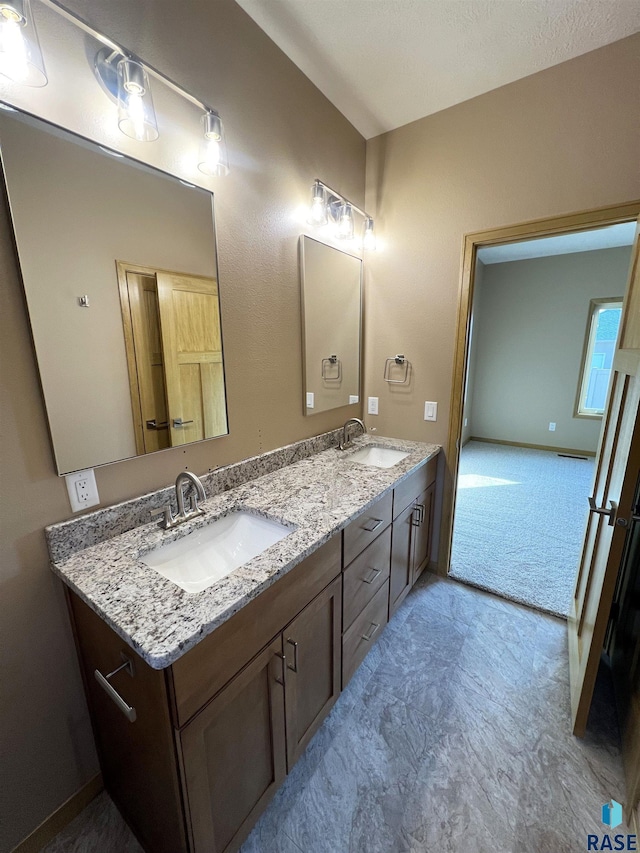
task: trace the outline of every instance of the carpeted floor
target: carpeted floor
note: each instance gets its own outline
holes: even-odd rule
[[[462,449],[458,486],[451,565],[451,576],[508,598],[560,616],[568,615],[587,516],[587,497],[591,492],[594,470],[594,458],[584,460],[560,457],[553,452],[471,441]]]

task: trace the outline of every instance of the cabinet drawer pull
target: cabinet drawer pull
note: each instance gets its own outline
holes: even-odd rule
[[[361,634],[362,639],[368,642],[371,641],[380,627],[380,624],[376,623],[372,623],[370,630],[368,634]]]
[[[282,668],[282,679],[276,676],[275,679],[276,682],[284,687],[284,666],[286,662],[286,656],[283,654],[275,654],[276,659],[280,661]]]
[[[363,525],[362,524],[362,529],[368,532],[373,532],[383,523],[383,519],[372,518]]]
[[[137,717],[136,710],[125,701],[113,687],[110,683],[110,679],[122,670],[127,670],[132,678],[133,676],[133,662],[123,654],[124,662],[123,664],[105,676],[97,669],[93,672],[98,683],[117,706],[125,715],[130,722],[135,722]]]
[[[298,643],[288,638],[286,642],[292,646],[294,650],[294,661],[293,666],[287,663],[287,667],[292,671],[296,673],[298,672]]]
[[[365,583],[369,584],[373,583],[383,570],[371,567],[369,572],[373,573],[368,577],[363,577],[362,580]]]

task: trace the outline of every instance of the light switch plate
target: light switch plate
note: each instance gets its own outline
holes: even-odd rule
[[[94,471],[93,469],[87,469],[69,474],[65,476],[66,484],[71,507],[74,512],[78,512],[100,503]]]
[[[424,413],[424,421],[437,421],[437,402],[425,402]]]
[[[368,414],[373,415],[378,415],[378,405],[379,397],[368,397]]]
[[[357,395],[349,395],[349,404],[355,404],[359,403],[359,396]]]
[[[550,422],[548,427],[549,431],[555,431],[556,429],[556,423],[554,422]]]
[[[309,410],[314,408],[314,392],[307,392],[306,395],[306,406]]]

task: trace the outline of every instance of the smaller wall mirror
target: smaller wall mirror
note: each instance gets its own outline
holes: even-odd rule
[[[361,355],[362,259],[303,235],[300,239],[300,263],[303,342],[304,414],[310,415],[351,404],[359,404],[361,389]]]

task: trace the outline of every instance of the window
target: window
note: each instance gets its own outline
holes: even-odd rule
[[[622,311],[622,298],[617,299],[595,299],[591,301],[581,368],[577,402],[575,415],[585,417],[599,417],[603,414],[605,405]]]

